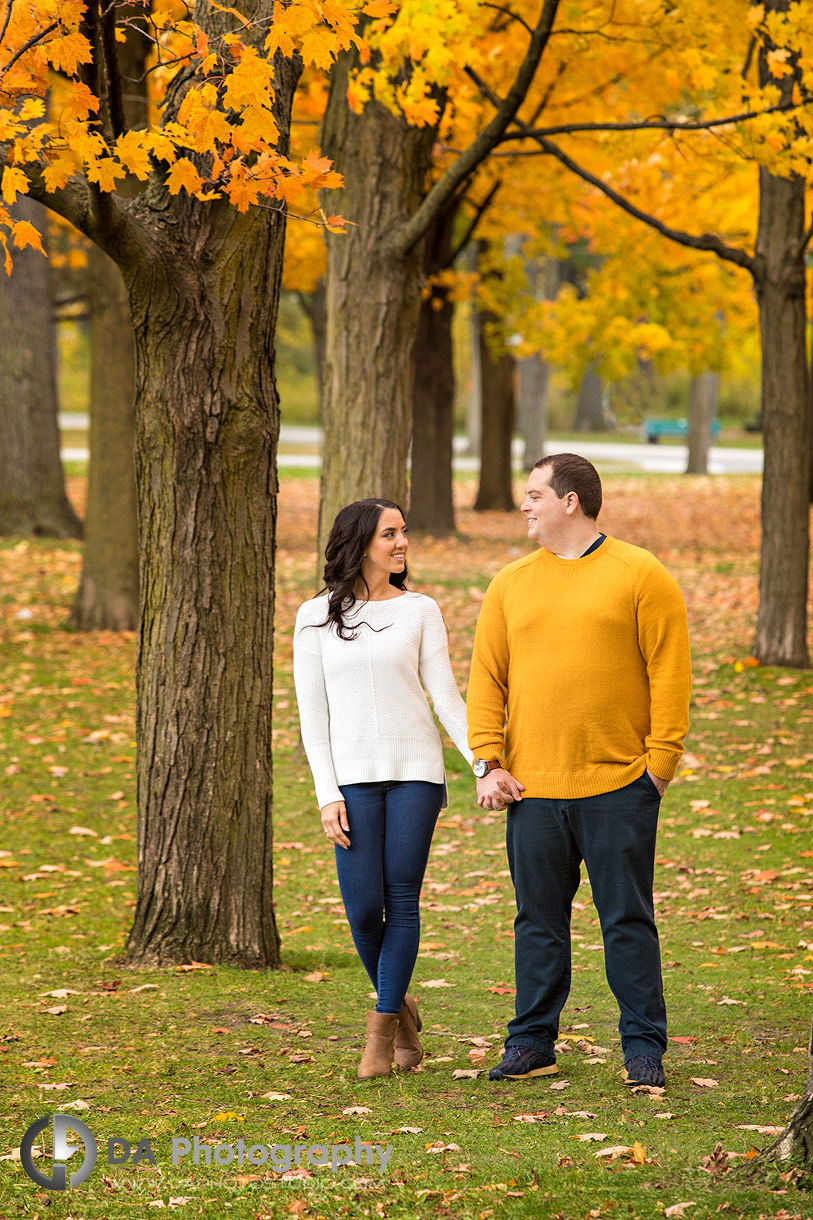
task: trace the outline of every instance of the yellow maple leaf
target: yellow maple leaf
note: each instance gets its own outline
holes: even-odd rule
[[[26,221],[19,221],[12,225],[11,234],[15,244],[19,250],[29,246],[44,254],[41,237],[40,233],[35,226]]]
[[[306,34],[302,37],[300,45],[300,53],[306,65],[311,64],[318,68],[329,69],[335,58],[335,39],[327,27],[321,26]]]
[[[19,113],[22,120],[28,120],[34,118],[39,118],[43,116],[45,112],[45,102],[40,98],[27,98],[23,103]]]
[[[150,160],[149,153],[144,144],[144,136],[142,132],[131,130],[118,138],[115,148],[115,153],[122,165],[139,179],[143,181],[148,178],[150,170]]]
[[[177,195],[182,188],[191,193],[199,192],[203,185],[203,180],[193,163],[187,158],[180,158],[174,164],[167,175],[166,184],[170,194]]]
[[[10,205],[14,203],[18,194],[27,194],[29,189],[29,182],[23,171],[17,167],[6,166],[3,172],[2,183],[2,195],[5,202]]]

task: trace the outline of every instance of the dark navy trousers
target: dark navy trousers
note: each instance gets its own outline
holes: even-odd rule
[[[647,773],[618,791],[574,800],[526,798],[507,807],[507,853],[517,901],[515,930],[516,1016],[509,1024],[506,1045],[526,1046],[551,1055],[571,982],[570,918],[573,899],[579,884],[581,860],[585,861],[603,936],[607,980],[620,1008],[619,1028],[625,1060],[640,1054],[660,1057],[666,1049],[666,1018],[658,936],[654,920],[653,895],[654,860],[660,797]]]

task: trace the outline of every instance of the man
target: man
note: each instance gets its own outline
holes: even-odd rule
[[[584,859],[601,924],[608,981],[619,1005],[625,1083],[664,1086],[662,1056],[666,1049],[666,1017],[652,892],[659,803],[678,765],[688,724],[690,662],[686,610],[677,582],[650,552],[600,533],[595,524],[603,501],[600,479],[592,464],[575,454],[560,454],[540,460],[531,472],[521,509],[538,550],[501,570],[488,589],[477,625],[467,698],[469,736],[480,807],[507,810],[507,853],[518,906],[515,927],[516,1015],[509,1024],[503,1061],[489,1072],[491,1079],[513,1080],[555,1073],[559,1017],[570,988],[570,914]]]

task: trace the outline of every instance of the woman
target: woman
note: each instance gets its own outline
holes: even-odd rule
[[[294,675],[303,739],[313,777],[325,835],[334,843],[339,884],[356,948],[377,992],[378,1003],[367,1019],[367,1041],[358,1072],[360,1079],[391,1074],[393,1062],[402,1070],[417,1065],[424,1054],[417,1034],[422,1026],[415,1002],[406,992],[419,948],[419,897],[435,824],[446,795],[441,743],[423,688],[427,689],[439,716],[461,753],[469,761],[465,708],[450,667],[446,629],[438,605],[427,596],[406,590],[407,529],[400,506],[388,500],[364,499],[345,507],[336,517],[326,549],[324,577],[328,595],[305,602],[298,611],[294,637]]]

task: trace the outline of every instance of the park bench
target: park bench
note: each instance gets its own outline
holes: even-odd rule
[[[643,426],[644,439],[651,444],[658,443],[663,437],[684,439],[688,437],[689,424],[686,419],[669,420],[665,419],[647,419]],[[718,420],[714,420],[711,429],[711,434],[714,439],[719,435],[720,425]]]

